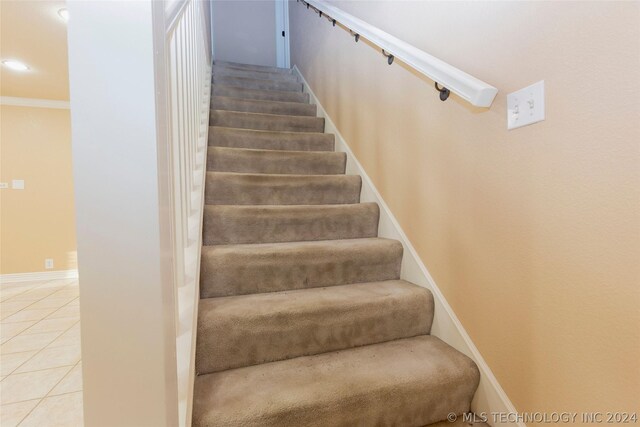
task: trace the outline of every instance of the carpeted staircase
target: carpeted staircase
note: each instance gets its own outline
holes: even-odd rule
[[[379,208],[376,203],[360,203],[361,177],[345,174],[346,154],[334,151],[334,136],[324,133],[324,119],[316,117],[316,105],[311,105],[297,77],[291,70],[230,63],[214,64],[205,200],[204,221],[193,416],[193,426],[421,426],[445,420],[449,413],[467,413],[479,380],[479,372],[473,361],[429,333],[433,318],[433,297],[428,290],[399,279],[403,248],[399,242],[377,237]]]

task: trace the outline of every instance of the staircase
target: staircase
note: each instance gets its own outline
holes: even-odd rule
[[[479,371],[473,361],[429,333],[433,319],[434,299],[428,290],[400,279],[401,243],[377,237],[379,208],[376,203],[360,203],[361,177],[345,175],[346,154],[334,151],[334,135],[324,134],[324,118],[318,118],[297,77],[290,70],[232,63],[215,63],[214,70],[205,198],[204,222],[193,413],[193,426],[422,426],[447,419],[448,413],[467,413],[479,380]]]

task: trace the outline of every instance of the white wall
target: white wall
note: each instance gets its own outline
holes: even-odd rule
[[[175,350],[175,308],[169,226],[167,214],[172,209],[166,197],[167,146],[161,145],[164,121],[157,120],[159,97],[157,70],[162,68],[155,63],[154,50],[161,49],[164,36],[164,5],[150,0],[131,2],[88,2],[68,1],[70,16],[68,35],[72,126],[72,147],[76,206],[84,395],[84,421],[86,426],[149,426],[158,427],[178,425],[178,405]]]
[[[217,0],[212,2],[213,12],[213,27],[215,59],[219,60],[269,66],[276,66],[276,39],[275,0]]]

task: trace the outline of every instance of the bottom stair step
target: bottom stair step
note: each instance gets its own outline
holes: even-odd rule
[[[397,339],[429,334],[433,317],[433,297],[429,290],[402,280],[387,281],[228,297],[201,299],[199,306],[196,359],[196,371],[200,374],[333,351],[389,341]]]
[[[195,381],[193,413],[193,426],[327,426],[380,425],[422,426],[445,419],[449,413],[459,414],[469,411],[471,401],[479,381],[479,371],[472,360],[435,337],[426,335],[340,351],[303,357],[198,376]]]

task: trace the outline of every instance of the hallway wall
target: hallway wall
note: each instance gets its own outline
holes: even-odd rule
[[[336,6],[499,88],[499,93],[490,110],[473,108],[453,94],[447,102],[441,102],[431,82],[397,60],[391,67],[378,49],[362,39],[357,44],[344,28],[335,28],[299,3],[290,2],[292,63],[297,65],[393,212],[460,320],[519,411],[637,411],[640,392],[640,310],[640,120],[640,3],[335,1]],[[512,131],[506,130],[506,94],[545,79],[547,121]]]
[[[276,43],[275,0],[216,0],[212,2],[213,12],[214,49],[216,60],[228,61],[251,64],[270,66],[276,66]]]
[[[53,258],[55,267],[51,271],[76,269],[76,250],[70,124],[69,109],[36,108],[2,105],[0,109],[0,181],[10,183],[12,179],[25,179],[25,190],[0,189],[0,270],[2,274],[37,272],[45,271],[45,258]]]

